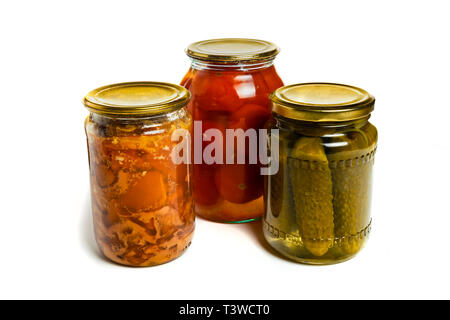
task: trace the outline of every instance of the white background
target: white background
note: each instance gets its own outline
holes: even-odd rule
[[[374,298],[450,298],[450,249],[449,135],[450,97],[449,1],[281,1],[233,1],[16,1],[0,2],[0,131],[1,135],[0,180],[0,298],[144,298],[148,299],[191,298],[251,299]],[[273,41],[282,48],[275,65],[286,84],[313,81],[343,82],[365,88],[377,98],[372,121],[379,129],[379,145],[375,167],[375,183],[373,199],[373,231],[368,245],[355,259],[338,265],[319,267],[301,265],[279,258],[263,244],[259,224],[225,225],[198,220],[193,244],[181,258],[162,266],[139,269],[118,266],[101,259],[94,243],[90,213],[87,151],[82,123],[87,113],[80,100],[88,91],[102,85],[123,81],[154,80],[178,83],[190,65],[183,51],[190,42],[217,37],[251,37]]]

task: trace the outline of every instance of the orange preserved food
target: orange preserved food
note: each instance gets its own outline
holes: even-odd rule
[[[187,54],[192,60],[191,67],[180,84],[192,92],[192,98],[188,106],[194,121],[201,121],[203,138],[207,129],[216,128],[224,135],[226,129],[241,129],[245,131],[249,129],[262,129],[271,116],[270,93],[284,85],[274,68],[273,61],[279,50],[274,44],[266,41],[250,39],[214,39],[193,43],[188,47]],[[193,167],[193,188],[196,214],[210,220],[221,222],[244,222],[259,218],[264,211],[263,194],[263,177],[260,172],[258,163],[249,163],[249,141],[241,142],[244,146],[246,162],[230,164],[225,161],[219,164],[196,163]],[[227,150],[226,135],[223,139],[223,155],[232,154],[236,160],[239,141],[235,140],[233,149]],[[203,150],[210,143],[202,142]]]
[[[172,141],[172,133],[178,129],[191,130],[192,118],[184,106],[190,98],[189,92],[180,86],[158,83],[147,82],[118,84],[95,90],[86,96],[85,103],[91,112],[86,121],[85,126],[88,144],[91,184],[92,209],[96,239],[100,249],[106,257],[117,263],[133,266],[148,266],[161,264],[172,260],[181,255],[191,242],[194,229],[194,215],[190,182],[190,169],[187,162],[177,164],[172,161],[171,153],[178,141]],[[165,104],[164,96],[173,97],[174,93],[180,96],[169,104]]]

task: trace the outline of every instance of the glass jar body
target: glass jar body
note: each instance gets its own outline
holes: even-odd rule
[[[365,243],[371,228],[370,206],[371,202],[372,170],[377,141],[377,129],[365,119],[338,123],[325,123],[303,122],[286,119],[280,116],[275,116],[271,123],[271,128],[279,130],[279,170],[275,175],[265,177],[265,213],[263,217],[263,230],[265,238],[274,249],[291,259],[307,264],[329,264],[341,262],[350,259],[358,253]]]
[[[193,95],[188,106],[194,121],[201,122],[202,127],[201,132],[202,137],[208,137],[208,129],[218,129],[223,137],[223,157],[231,153],[236,159],[239,141],[235,142],[233,147],[227,146],[226,129],[241,129],[245,132],[250,129],[262,129],[270,118],[271,108],[269,97],[270,93],[283,85],[281,80],[276,71],[272,60],[249,63],[230,64],[199,61],[194,59],[191,67],[180,84],[190,90]],[[221,163],[206,164],[202,158],[202,164],[194,159],[193,172],[193,190],[196,213],[206,219],[219,222],[245,222],[259,218],[264,211],[263,196],[263,178],[260,174],[260,167],[258,163],[250,164],[248,160],[250,151],[248,146],[244,141],[245,147],[246,164],[227,164],[225,160]],[[201,147],[202,155],[204,150],[214,139],[210,142],[203,141],[202,145],[194,144],[194,148]]]
[[[89,156],[92,209],[96,241],[102,253],[111,260],[117,263],[132,266],[151,266],[168,262],[181,255],[190,244],[194,229],[194,216],[190,183],[190,168],[187,163],[175,164],[171,158],[171,151],[176,142],[171,141],[171,133],[177,129],[185,129],[187,133],[191,128],[192,120],[186,109],[181,109],[172,113],[144,118],[112,118],[92,113],[87,118],[85,122]]]

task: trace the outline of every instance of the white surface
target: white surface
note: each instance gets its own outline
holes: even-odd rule
[[[450,219],[448,121],[450,114],[449,79],[449,1],[231,1],[43,1],[3,1],[0,5],[0,28],[1,32],[0,71],[1,145],[0,298],[266,298],[450,298],[450,260],[448,242]],[[373,231],[367,247],[354,259],[342,264],[324,267],[304,266],[278,258],[261,245],[258,225],[224,225],[198,220],[193,245],[180,259],[162,266],[144,269],[125,268],[106,262],[98,256],[93,239],[89,205],[88,165],[83,121],[87,113],[80,102],[84,94],[99,86],[116,82],[138,80],[158,80],[178,83],[188,68],[189,62],[183,51],[190,42],[215,37],[252,37],[275,41],[282,49],[275,66],[286,83],[317,81],[341,82],[361,86],[378,98],[372,120],[379,130],[379,146],[375,166],[375,185],[373,199]]]

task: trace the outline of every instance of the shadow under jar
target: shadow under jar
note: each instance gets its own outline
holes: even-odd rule
[[[259,218],[264,211],[263,194],[263,178],[260,174],[260,161],[249,161],[251,149],[248,141],[226,135],[229,129],[237,130],[242,129],[245,134],[253,130],[258,140],[258,129],[263,129],[270,116],[270,102],[269,95],[283,84],[274,67],[273,60],[280,50],[273,44],[266,41],[250,39],[215,39],[192,43],[186,50],[187,54],[192,60],[192,65],[180,84],[191,91],[192,97],[188,107],[196,124],[195,137],[201,136],[202,142],[194,138],[193,190],[196,214],[204,218],[218,222],[246,222]],[[224,138],[218,143],[223,147],[221,151],[222,155],[212,154],[223,162],[205,163],[204,150],[216,141],[216,133]],[[244,156],[245,162],[238,163],[239,156]],[[233,159],[231,163],[225,159]]]
[[[85,122],[89,156],[92,210],[96,240],[101,252],[112,261],[129,266],[150,266],[165,263],[179,257],[190,244],[194,229],[194,213],[191,193],[189,167],[186,161],[178,165],[172,161],[171,153],[177,142],[171,140],[172,133],[179,128],[188,135],[193,121],[185,106],[190,98],[190,93],[182,86],[155,82],[136,82],[110,85],[91,91],[83,100],[90,113]]]
[[[346,85],[325,83],[306,83],[282,87],[274,92],[271,97],[273,104],[273,118],[270,128],[280,130],[271,133],[279,137],[279,169],[276,174],[267,176],[265,183],[265,213],[263,217],[263,232],[268,243],[280,253],[296,261],[309,264],[331,264],[348,260],[357,254],[365,243],[371,228],[370,204],[371,198],[372,170],[377,141],[377,130],[368,120],[373,109],[375,98],[362,89]]]

